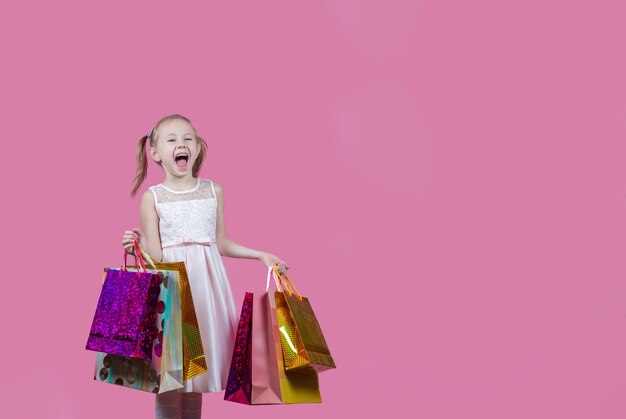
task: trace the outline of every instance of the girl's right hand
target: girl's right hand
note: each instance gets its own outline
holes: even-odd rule
[[[137,241],[142,249],[146,249],[146,240],[145,236],[143,232],[140,228],[133,228],[133,229],[125,231],[123,236],[122,243],[125,250],[128,254],[133,255],[135,252],[133,242]]]

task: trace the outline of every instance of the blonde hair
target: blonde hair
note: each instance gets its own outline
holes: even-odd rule
[[[150,136],[148,137],[148,134],[144,135],[139,141],[137,149],[137,169],[131,193],[131,197],[135,196],[139,188],[147,176],[148,162],[146,146],[147,140],[150,139],[150,146],[155,148],[158,137],[158,128],[162,123],[176,119],[181,119],[189,123],[193,127],[189,119],[179,114],[173,114],[161,118],[150,132]],[[192,176],[197,177],[204,159],[206,155],[207,145],[204,139],[196,134],[196,137],[199,142],[200,148],[199,154],[192,168]],[[158,161],[157,164],[162,165]]]

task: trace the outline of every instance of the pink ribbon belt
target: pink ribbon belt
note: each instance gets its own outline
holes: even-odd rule
[[[169,241],[161,244],[162,248],[170,247],[183,246],[187,245],[196,244],[209,246],[215,243],[210,238],[194,239],[189,239],[183,238],[176,241]]]

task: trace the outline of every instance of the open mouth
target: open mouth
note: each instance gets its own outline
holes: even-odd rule
[[[188,152],[184,151],[180,151],[175,154],[175,161],[176,165],[180,168],[184,168],[188,165],[189,156]]]

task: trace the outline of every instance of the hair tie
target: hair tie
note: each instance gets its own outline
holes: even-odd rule
[[[152,131],[151,129],[147,134],[147,138],[149,139],[151,135]]]

